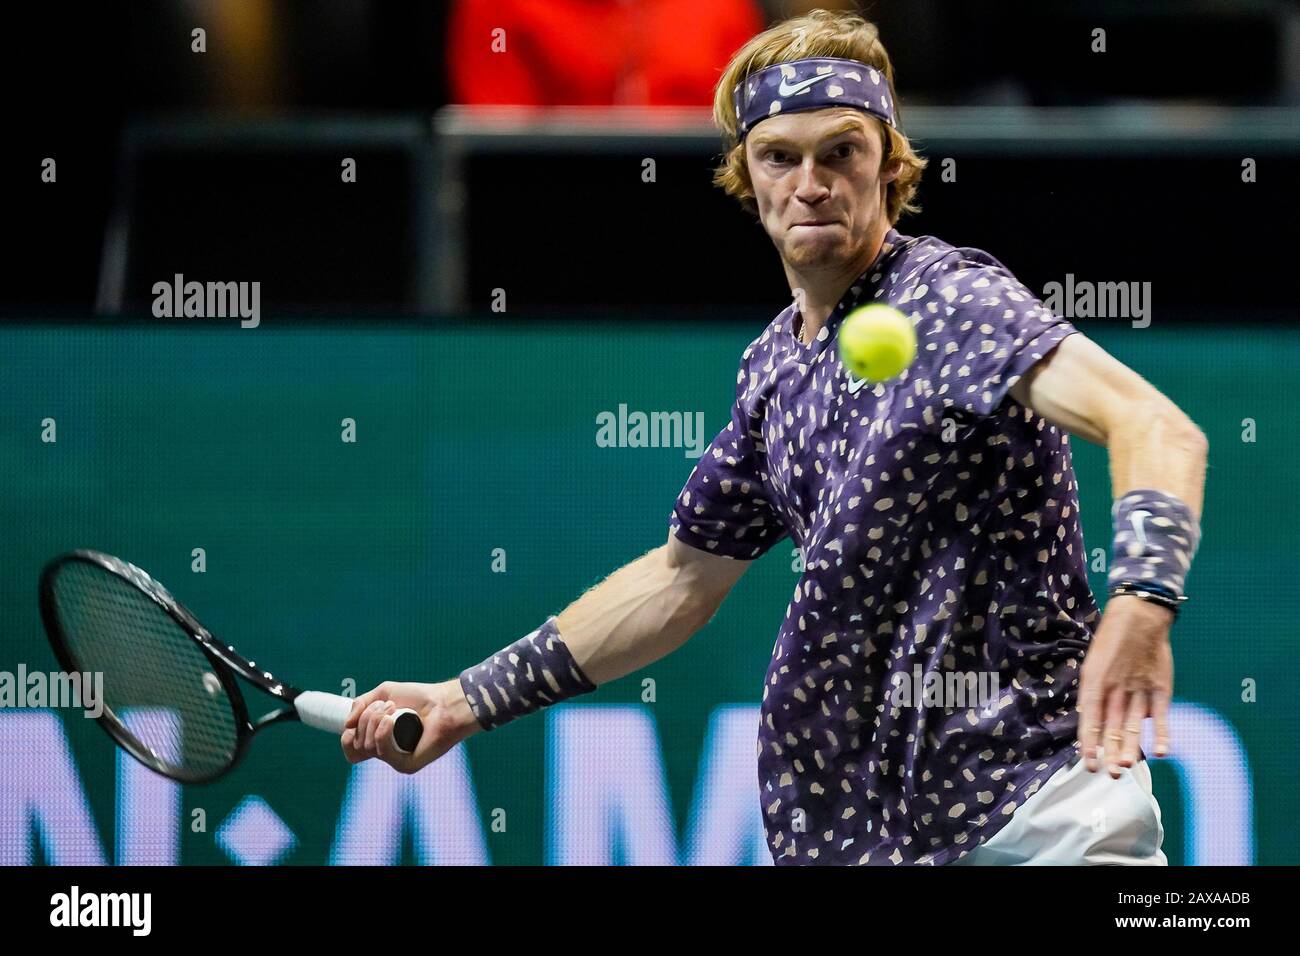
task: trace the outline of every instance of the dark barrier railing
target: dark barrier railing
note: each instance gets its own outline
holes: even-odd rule
[[[695,110],[447,108],[429,122],[362,118],[260,123],[158,122],[131,127],[124,141],[117,199],[105,243],[98,305],[104,313],[148,309],[153,285],[178,273],[204,280],[262,280],[268,313],[322,312],[600,311],[607,316],[638,308],[704,311],[713,316],[771,314],[790,297],[770,242],[752,218],[710,183],[721,145],[706,112]],[[1279,239],[1300,173],[1300,109],[1200,107],[1007,108],[914,106],[904,110],[903,127],[929,163],[919,194],[922,210],[899,228],[991,251],[1037,292],[1066,281],[1149,282],[1165,319],[1289,318],[1293,302],[1283,282],[1291,247]],[[1213,281],[1212,263],[1248,272],[1249,281]],[[343,184],[339,165],[348,156],[358,161],[356,182]]]

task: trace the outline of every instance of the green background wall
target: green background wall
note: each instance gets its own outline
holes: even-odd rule
[[[297,684],[335,690],[348,677],[364,690],[385,678],[443,680],[534,627],[608,572],[663,541],[673,500],[694,464],[682,449],[600,448],[595,441],[597,413],[619,409],[704,411],[708,441],[726,421],[739,354],[763,323],[713,325],[647,318],[638,323],[464,323],[203,329],[178,325],[10,325],[0,331],[0,670],[56,667],[39,625],[35,586],[42,563],[63,550],[89,546],[123,556],[157,576],[216,633]],[[1158,386],[1193,417],[1211,439],[1202,549],[1189,578],[1191,599],[1173,633],[1176,698],[1214,709],[1243,739],[1253,781],[1255,861],[1297,863],[1294,620],[1300,604],[1296,490],[1300,332],[1259,327],[1182,329],[1094,323],[1083,330]],[[582,701],[653,706],[675,819],[688,816],[707,718],[720,704],[758,704],[768,654],[796,576],[788,541],[757,562],[707,630],[646,672],[657,680],[658,702],[642,705],[635,678],[608,685]],[[290,728],[274,728],[258,740],[238,774],[211,787],[186,789],[183,800],[218,821],[250,791],[263,796],[299,836],[290,864],[326,861],[349,769],[329,739]],[[541,863],[545,858],[544,723],[534,718],[466,743],[480,808],[513,807],[511,830],[488,836],[493,863]],[[114,753],[101,731],[69,715],[64,722],[105,847],[114,841]],[[1087,546],[1108,549],[1110,489],[1104,451],[1075,440]],[[1183,861],[1182,805],[1173,769],[1154,762],[1171,863]],[[181,850],[186,863],[228,863],[210,835],[185,833]],[[194,547],[207,549],[207,573],[189,570]],[[357,443],[339,441],[343,418],[357,421]],[[44,418],[57,420],[58,442],[39,440]],[[490,570],[494,548],[506,549],[507,574]],[[1258,682],[1257,702],[1242,702],[1244,679]],[[1257,421],[1257,441],[1241,440],[1246,417]]]

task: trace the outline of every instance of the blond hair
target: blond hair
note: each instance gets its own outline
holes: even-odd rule
[[[811,57],[835,57],[856,60],[881,71],[886,77],[897,120],[898,101],[894,87],[892,66],[876,26],[855,13],[818,10],[784,21],[753,37],[732,57],[715,89],[713,117],[725,140],[726,154],[714,173],[713,182],[738,199],[747,210],[756,211],[753,189],[732,98],[734,87],[754,73],[773,65]],[[918,155],[902,133],[876,119],[885,136],[882,165],[899,162],[900,174],[887,185],[886,214],[891,226],[906,212],[916,212],[920,208],[913,202],[926,161]]]

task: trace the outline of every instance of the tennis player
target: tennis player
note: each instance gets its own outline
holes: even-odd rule
[[[760,33],[735,55],[717,87],[714,113],[729,148],[715,180],[756,214],[776,247],[794,299],[742,353],[731,419],[696,465],[675,503],[666,543],[631,562],[516,642],[443,684],[384,684],[357,700],[341,745],[352,762],[377,756],[403,772],[416,771],[474,732],[492,729],[635,671],[675,650],[708,622],[751,563],[788,536],[806,562],[779,630],[763,688],[757,764],[760,802],[770,853],[777,864],[1164,864],[1161,821],[1139,739],[1143,719],[1153,717],[1157,756],[1168,751],[1172,669],[1170,634],[1198,537],[1208,440],[1172,402],[1050,310],[993,256],[894,228],[913,200],[924,163],[902,135],[890,61],[873,25],[852,14],[817,11]],[[850,376],[837,358],[836,331],[847,312],[868,301],[890,303],[912,319],[920,346],[913,366],[888,383],[869,384]],[[1113,481],[1114,538],[1104,616],[1089,587],[1069,435],[1107,447]],[[426,737],[410,757],[393,751],[390,715],[396,707],[415,707],[426,718]],[[954,703],[944,695],[994,676],[995,697]]]

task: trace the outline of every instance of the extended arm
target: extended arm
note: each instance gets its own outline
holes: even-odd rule
[[[713,555],[686,545],[670,534],[667,542],[619,569],[580,596],[555,618],[556,629],[574,663],[591,684],[599,685],[625,675],[673,652],[711,619],[726,596],[752,562]],[[340,743],[351,763],[377,756],[402,772],[414,772],[444,754],[452,746],[482,729],[468,702],[460,678],[433,684],[387,682],[357,699]],[[397,753],[391,742],[392,722],[388,717],[396,708],[414,708],[424,720],[425,734],[413,755]]]
[[[1080,333],[1069,335],[1010,390],[1013,397],[1057,426],[1108,449],[1114,498],[1118,499],[1135,488],[1160,488],[1181,498],[1199,520],[1202,504],[1208,443],[1203,433],[1175,404],[1137,374]]]
[[[634,671],[676,650],[713,617],[728,593],[752,562],[713,555],[685,544],[670,534],[666,543],[621,568],[581,596],[556,617],[559,630],[579,666],[597,686]]]
[[[1010,389],[1013,397],[1057,426],[1107,448],[1116,502],[1136,489],[1153,489],[1185,505],[1193,520],[1200,522],[1208,447],[1206,436],[1176,405],[1138,375],[1081,334],[1072,334]],[[1168,753],[1168,711],[1172,696],[1172,654],[1168,640],[1174,612],[1138,597],[1117,594],[1109,600],[1083,665],[1079,689],[1079,740],[1089,770],[1097,770],[1101,746],[1112,778],[1137,761],[1141,722],[1147,715],[1155,719],[1156,755]]]

